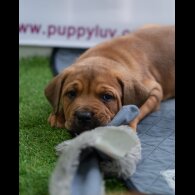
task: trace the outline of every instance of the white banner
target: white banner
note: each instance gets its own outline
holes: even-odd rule
[[[19,0],[19,45],[26,45],[48,46],[69,47],[90,47],[106,39],[107,39],[128,33],[145,24],[175,24],[175,0]]]

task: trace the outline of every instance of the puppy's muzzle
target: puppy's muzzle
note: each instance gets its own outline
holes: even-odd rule
[[[84,131],[93,129],[94,128],[100,125],[100,122],[94,117],[94,113],[89,111],[76,111],[74,115],[74,119],[71,129],[71,131],[76,133],[78,134]]]

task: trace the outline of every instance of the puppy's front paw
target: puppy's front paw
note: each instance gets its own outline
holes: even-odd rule
[[[133,121],[129,123],[129,125],[136,133],[137,127],[138,122],[134,120]]]
[[[65,121],[62,116],[53,114],[54,113],[51,113],[48,119],[48,123],[49,123],[51,127],[61,128],[65,128]]]

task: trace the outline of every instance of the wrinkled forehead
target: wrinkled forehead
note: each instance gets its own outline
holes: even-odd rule
[[[99,88],[99,86],[107,88],[111,87],[116,88],[118,83],[117,84],[117,80],[112,73],[113,72],[106,67],[96,66],[83,66],[81,67],[75,67],[75,68],[68,76],[64,84],[64,87],[67,88],[73,87],[74,88],[78,88],[78,87],[83,89],[84,88],[92,89]]]
[[[112,80],[113,80],[113,76],[110,70],[106,67],[102,66],[97,66],[95,65],[87,66],[84,65],[82,66],[75,67],[73,71],[68,75],[67,82],[70,82],[74,80],[81,80],[85,82],[93,82],[95,81],[99,82],[111,79]]]

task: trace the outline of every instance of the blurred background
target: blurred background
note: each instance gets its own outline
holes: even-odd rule
[[[58,1],[52,0],[19,0],[19,53],[20,57],[33,56],[35,55],[50,56],[54,47],[67,48],[88,48],[100,42],[114,37],[119,35],[128,33],[145,24],[157,23],[158,24],[175,24],[175,0],[146,0],[148,1],[140,0],[56,0]]]

